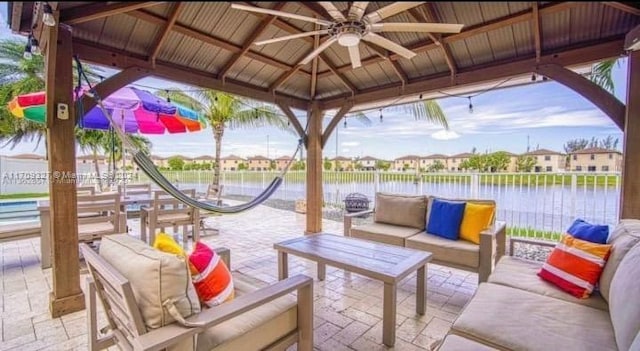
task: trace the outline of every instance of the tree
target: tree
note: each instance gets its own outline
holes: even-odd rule
[[[587,148],[589,144],[589,140],[587,139],[582,138],[580,139],[572,139],[566,142],[563,147],[566,154],[567,153],[568,154],[575,151],[582,150]]]
[[[379,170],[387,171],[390,169],[391,165],[391,163],[387,161],[381,160],[377,160],[375,164],[375,168]]]
[[[248,170],[248,164],[243,162],[242,162],[238,164],[238,170]]]
[[[323,161],[323,169],[326,171],[330,171],[332,168],[332,162],[327,158],[329,157],[325,157]]]
[[[617,59],[610,59],[598,63],[592,66],[592,71],[590,76],[590,80],[612,94],[615,92],[615,87],[612,72],[613,68],[616,64],[618,62]]]
[[[486,154],[474,154],[466,160],[461,163],[460,168],[467,170],[476,170],[482,172],[486,171],[488,168],[488,158]]]
[[[169,158],[167,162],[171,170],[183,170],[185,166],[185,164],[184,160],[178,157],[174,156],[174,157]]]
[[[306,162],[302,160],[297,160],[299,161],[295,161],[291,167],[291,170],[298,171],[305,170],[306,168]]]
[[[491,172],[497,172],[507,170],[510,162],[510,157],[506,152],[502,151],[498,151],[491,154],[487,155],[487,170]]]
[[[427,171],[430,172],[437,172],[446,168],[444,164],[439,160],[435,160],[432,164],[428,166]]]
[[[83,152],[90,152],[91,154],[94,165],[98,183],[99,190],[102,191],[103,187],[102,179],[99,167],[98,155],[103,154],[107,145],[107,136],[104,131],[83,129],[76,127],[75,131],[77,143]]]
[[[620,139],[616,138],[614,139],[612,135],[610,135],[600,140],[600,147],[606,149],[611,150],[616,150]]]
[[[276,161],[274,160],[270,160],[269,165],[269,170],[271,170],[271,171],[276,169],[277,168],[276,163]]]
[[[353,166],[354,169],[358,171],[361,171],[363,168],[362,162],[359,160],[357,160]],[[351,167],[351,165],[348,166]]]
[[[518,172],[532,172],[532,171],[537,163],[537,158],[533,156],[529,155],[522,155],[517,158],[516,164],[516,168]]]
[[[177,103],[190,107],[200,113],[204,120],[211,128],[215,144],[215,157],[214,174],[212,182],[213,186],[219,187],[220,177],[220,162],[222,143],[222,139],[227,128],[231,129],[240,128],[255,128],[269,125],[284,130],[295,131],[288,125],[286,117],[279,115],[273,107],[261,104],[226,93],[213,90],[201,90],[194,97],[178,89],[173,89],[164,91],[160,90],[157,95],[168,98]]]

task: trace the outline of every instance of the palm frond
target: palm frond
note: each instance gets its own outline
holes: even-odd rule
[[[600,62],[592,66],[592,71],[590,76],[590,80],[612,94],[614,94],[615,90],[615,84],[613,80],[612,72],[617,60],[615,59]]]

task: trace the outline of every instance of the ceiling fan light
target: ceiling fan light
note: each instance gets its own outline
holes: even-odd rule
[[[358,33],[354,32],[349,32],[345,33],[342,33],[338,34],[337,38],[340,45],[346,47],[355,46],[359,44],[361,37],[362,36]]]

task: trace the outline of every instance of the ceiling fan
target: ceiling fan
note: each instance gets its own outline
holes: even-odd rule
[[[360,51],[358,46],[362,40],[371,43],[395,53],[405,58],[410,59],[414,57],[416,53],[378,34],[380,32],[418,32],[441,33],[459,33],[464,25],[460,24],[438,23],[379,23],[384,19],[425,3],[426,2],[396,2],[364,15],[369,2],[353,2],[346,16],[331,2],[318,2],[326,11],[332,17],[333,21],[258,7],[232,3],[231,7],[235,9],[267,14],[316,23],[328,28],[254,42],[255,45],[261,45],[314,35],[328,35],[327,39],[298,63],[304,65],[310,62],[324,50],[336,42],[340,45],[347,48],[353,68],[361,67]]]

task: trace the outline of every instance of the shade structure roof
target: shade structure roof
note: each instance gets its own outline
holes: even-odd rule
[[[439,91],[464,92],[509,77],[530,77],[533,68],[538,64],[554,63],[566,67],[573,67],[623,55],[623,38],[626,33],[640,23],[640,10],[633,3],[613,2],[428,2],[388,18],[389,22],[436,22],[465,24],[460,33],[437,35],[429,33],[383,33],[387,38],[416,52],[415,58],[407,59],[373,45],[359,45],[363,67],[352,69],[346,48],[334,44],[318,56],[317,64],[296,65],[315,47],[312,36],[261,46],[253,45],[256,41],[314,30],[314,23],[233,9],[228,2],[58,2],[48,2],[60,11],[60,21],[73,27],[74,51],[85,61],[121,68],[134,65],[152,70],[154,75],[204,87],[213,88],[270,102],[286,102],[289,106],[306,109],[310,100],[317,101],[321,109],[336,109],[349,102],[356,109],[372,108],[439,96]],[[332,18],[316,2],[245,2],[244,4],[326,19]],[[34,2],[9,2],[11,30],[24,33],[31,31]],[[370,12],[392,3],[371,1],[366,10]],[[334,2],[337,8],[346,13],[348,2]]]

